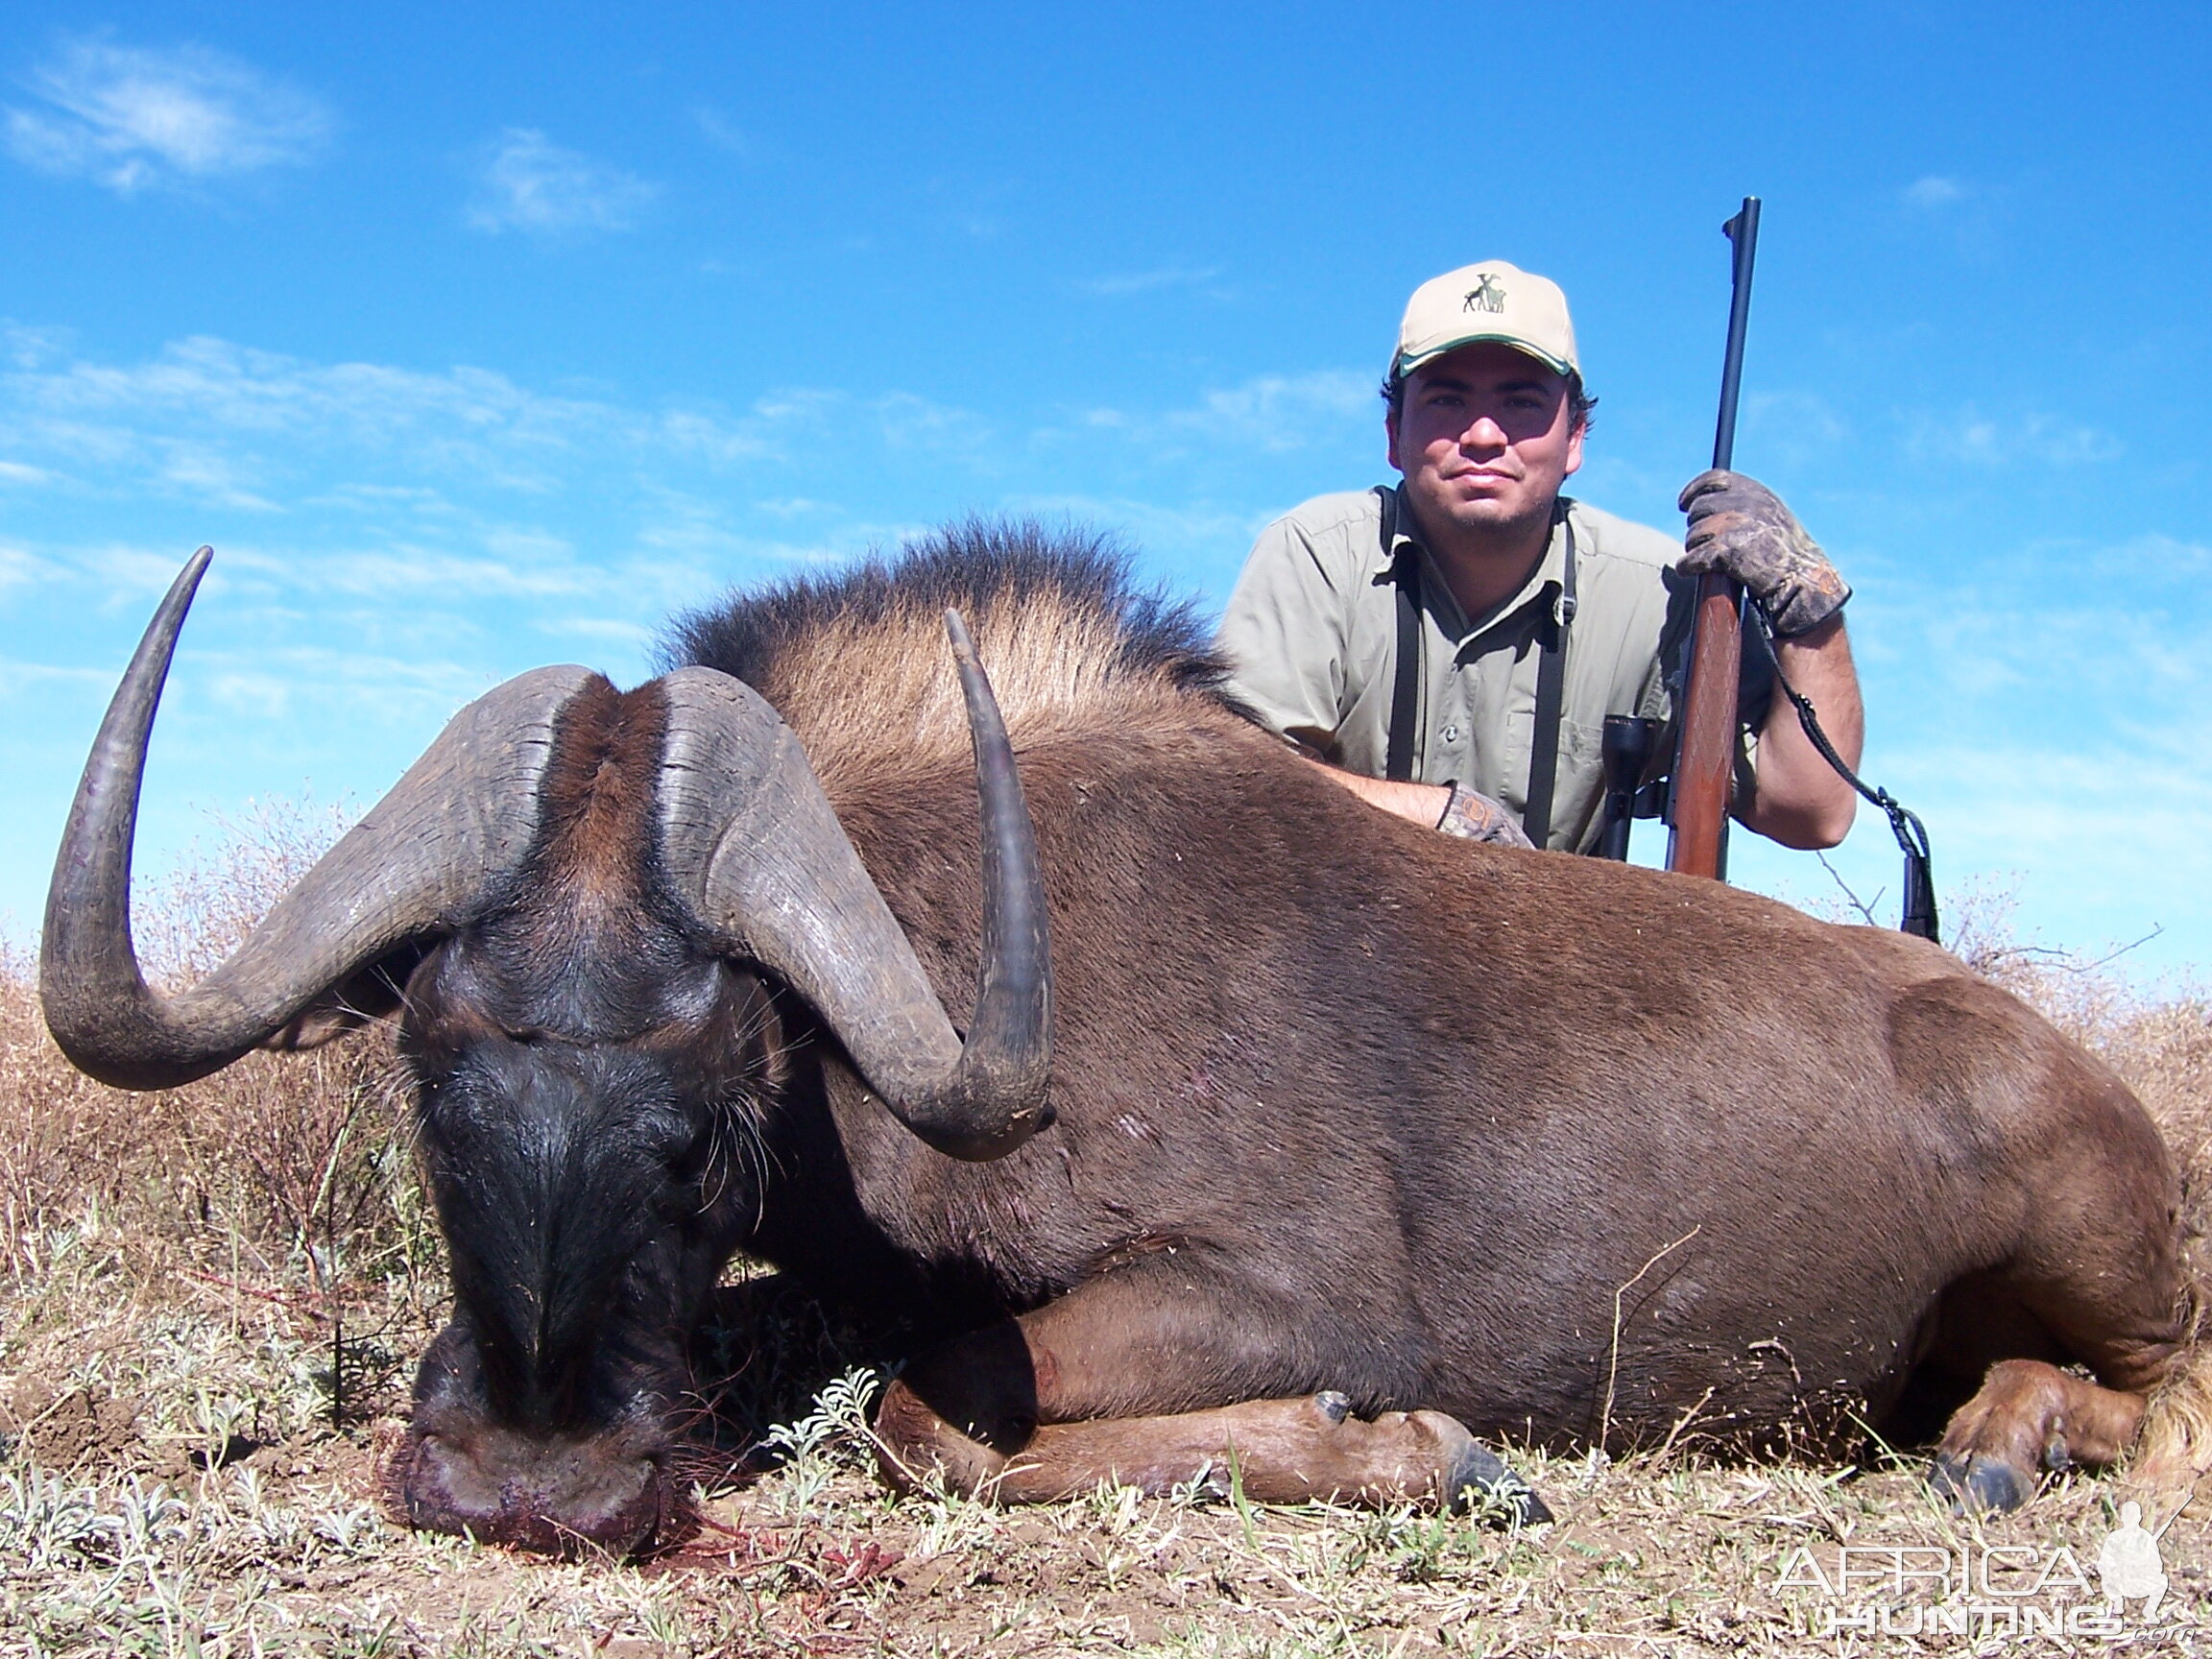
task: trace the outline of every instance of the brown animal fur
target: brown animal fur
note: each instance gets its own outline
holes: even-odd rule
[[[542,848],[539,872],[563,890],[566,904],[590,913],[585,921],[594,926],[607,909],[638,902],[653,855],[652,784],[665,720],[665,698],[655,684],[625,696],[595,676],[565,705],[541,794]]]
[[[1205,692],[1203,665],[1164,653],[1132,672],[1091,593],[996,595],[983,584],[965,600],[1015,734],[1051,896],[1059,1004],[1055,1129],[998,1165],[958,1166],[919,1149],[832,1064],[823,1085],[865,1223],[934,1275],[973,1275],[1016,1317],[918,1362],[885,1408],[891,1453],[1009,1495],[1058,1490],[1109,1464],[1155,1484],[1170,1415],[1275,1399],[1286,1423],[1312,1390],[1344,1388],[1362,1412],[1434,1407],[1483,1432],[1633,1444],[1696,1417],[1712,1439],[1760,1445],[1857,1402],[1894,1431],[1931,1435],[2000,1358],[2083,1360],[2116,1392],[2068,1453],[2097,1462],[2180,1347],[2173,1166],[2126,1089],[2020,1004],[1918,940],[1820,924],[1756,896],[1636,868],[1455,844],[1358,804]],[[973,822],[973,791],[935,614],[955,586],[935,570],[905,606],[827,613],[742,667],[802,735],[854,842],[959,1019],[979,928],[976,876],[947,836]],[[2033,1393],[2014,1386],[1985,1411],[1962,1412],[1954,1449],[2013,1456]],[[839,1251],[817,1202],[790,1234],[773,1198],[759,1247],[818,1274]],[[1316,1491],[1373,1487],[1308,1444]],[[1048,1428],[1092,1424],[1080,1452]]]
[[[971,744],[961,691],[945,640],[944,610],[961,608],[1017,750],[1118,729],[1181,730],[1192,706],[1191,692],[1217,685],[1222,665],[1194,648],[1188,610],[1093,580],[1116,556],[1103,539],[1052,535],[1034,522],[971,521],[914,550],[896,567],[871,563],[829,580],[796,582],[766,602],[689,618],[680,631],[677,657],[723,668],[753,685],[791,724],[832,803],[888,792],[902,780],[965,768]],[[742,637],[730,637],[733,614],[747,624]]]

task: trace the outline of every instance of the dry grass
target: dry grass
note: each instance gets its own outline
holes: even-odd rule
[[[1123,1490],[1029,1511],[998,1512],[954,1498],[892,1499],[867,1474],[864,1405],[872,1384],[846,1335],[769,1294],[764,1341],[732,1340],[734,1410],[784,1458],[768,1476],[706,1497],[707,1527],[683,1554],[641,1566],[547,1563],[396,1528],[375,1509],[375,1452],[397,1430],[409,1361],[442,1319],[443,1264],[414,1185],[387,1060],[373,1037],[301,1057],[256,1057],[189,1090],[128,1096],[80,1079],[50,1047],[20,961],[0,975],[0,1653],[592,1654],[1105,1652],[1253,1659],[1338,1654],[2008,1651],[2008,1639],[1821,1636],[1818,1592],[1776,1587],[1785,1557],[1799,1545],[2067,1546],[2090,1568],[2124,1485],[2064,1477],[2024,1514],[1967,1526],[1930,1503],[1912,1463],[1717,1468],[1679,1452],[1622,1461],[1524,1457],[1561,1524],[1521,1534],[1417,1515],[1143,1499]],[[2212,1006],[2193,995],[2147,996],[2081,964],[2015,951],[1969,925],[1961,949],[2107,1058],[2143,1095],[2191,1171],[2190,1218],[2201,1227],[2212,1175]],[[324,837],[294,820],[279,856],[266,832],[185,877],[152,928],[172,965],[198,967]],[[2176,1619],[2128,1639],[2132,1651],[2195,1651],[2211,1502],[2198,1501],[2166,1537]]]

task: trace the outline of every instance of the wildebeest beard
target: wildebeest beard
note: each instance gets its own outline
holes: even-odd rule
[[[774,1093],[775,1017],[768,991],[694,936],[636,833],[650,817],[623,796],[652,775],[628,752],[659,741],[651,695],[608,690],[565,710],[563,759],[545,782],[545,834],[506,902],[426,956],[408,981],[400,1043],[415,1078],[421,1160],[451,1254],[455,1311],[418,1374],[414,1425],[391,1475],[396,1495],[416,1523],[543,1549],[587,1542],[622,1551],[683,1529],[681,1482],[668,1468],[676,1430],[692,1407],[685,1345],[725,1262],[757,1210],[763,1172],[759,1127]]]

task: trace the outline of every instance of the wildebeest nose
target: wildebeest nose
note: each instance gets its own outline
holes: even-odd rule
[[[623,1552],[649,1545],[663,1519],[658,1461],[613,1437],[537,1438],[495,1428],[462,1437],[432,1431],[416,1434],[394,1471],[397,1489],[413,1525],[528,1549],[560,1552],[585,1543]]]

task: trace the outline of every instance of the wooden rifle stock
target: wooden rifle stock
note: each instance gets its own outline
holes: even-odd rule
[[[1699,578],[1690,662],[1672,794],[1673,817],[1668,869],[1711,878],[1722,878],[1729,791],[1735,753],[1742,642],[1738,588],[1724,574],[1713,573]]]
[[[1668,870],[1719,878],[1724,878],[1727,810],[1735,757],[1742,648],[1741,591],[1725,574],[1710,573],[1699,578],[1671,795]],[[1722,228],[1733,245],[1731,311],[1713,467],[1727,469],[1731,462],[1760,206],[1758,198],[1745,198],[1739,213]]]

